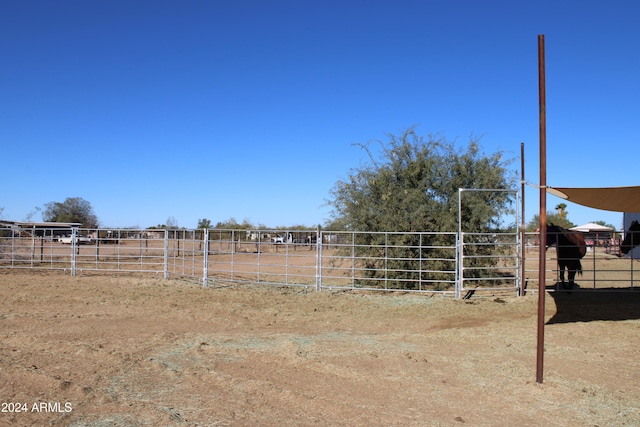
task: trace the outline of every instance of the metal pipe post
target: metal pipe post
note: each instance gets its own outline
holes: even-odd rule
[[[546,228],[547,224],[546,211],[546,98],[544,48],[544,35],[538,35],[538,55],[539,87],[539,118],[540,148],[540,206],[539,215],[540,219],[539,258],[539,280],[537,346],[536,380],[539,384],[543,382],[544,333],[545,315],[546,273]]]

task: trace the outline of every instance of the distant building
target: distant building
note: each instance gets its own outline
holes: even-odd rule
[[[83,224],[77,223],[51,222],[26,222],[16,221],[0,220],[0,229],[5,229],[12,230],[16,233],[28,233],[34,236],[40,237],[45,236],[62,236],[71,234],[73,228],[78,228]]]
[[[571,230],[583,233],[587,246],[609,246],[615,243],[615,231],[613,228],[594,223],[588,223],[583,225],[571,228]]]

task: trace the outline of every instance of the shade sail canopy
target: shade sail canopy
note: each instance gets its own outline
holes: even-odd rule
[[[574,203],[597,209],[620,212],[640,212],[640,186],[633,186],[631,187],[610,187],[588,188],[578,188],[548,187],[547,192],[555,196],[560,197]]]

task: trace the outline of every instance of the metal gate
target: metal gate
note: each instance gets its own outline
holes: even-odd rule
[[[519,194],[517,190],[497,189],[468,189],[460,188],[458,192],[458,242],[457,249],[458,269],[456,291],[456,298],[462,298],[464,293],[479,290],[514,290],[519,294],[522,288],[520,281],[523,273],[521,267],[522,251],[521,253],[520,213],[518,207]],[[463,196],[465,192],[509,193],[514,195],[515,208],[514,213],[513,232],[480,233],[466,232],[462,229],[462,214]]]

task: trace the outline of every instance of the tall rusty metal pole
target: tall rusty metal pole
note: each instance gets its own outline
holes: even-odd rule
[[[526,236],[525,225],[525,159],[524,142],[521,142],[521,207],[520,246],[520,288],[519,295],[524,297],[526,290],[525,276],[526,272],[525,264],[526,260],[526,244],[525,240]]]
[[[545,68],[544,35],[538,35],[539,106],[540,159],[540,207],[539,216],[540,220],[539,249],[539,280],[538,313],[537,350],[536,373],[536,382],[543,383],[544,334],[545,318],[546,270],[546,228],[547,224],[546,211],[546,191],[547,187],[546,178],[546,103]]]

